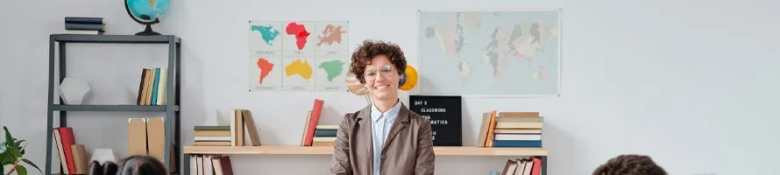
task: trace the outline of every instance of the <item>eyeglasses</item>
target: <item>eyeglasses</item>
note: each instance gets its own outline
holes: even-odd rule
[[[392,66],[390,65],[383,65],[379,71],[378,71],[372,68],[368,69],[364,74],[364,79],[367,81],[373,81],[377,78],[375,77],[391,77],[395,75],[396,74]]]

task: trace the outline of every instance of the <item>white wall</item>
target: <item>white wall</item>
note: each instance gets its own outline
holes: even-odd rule
[[[396,1],[299,0],[279,1],[186,1],[174,0],[169,14],[155,29],[165,34],[175,34],[182,37],[183,69],[182,89],[183,139],[187,145],[192,143],[192,126],[212,121],[219,111],[234,108],[253,109],[263,144],[296,145],[299,141],[305,114],[315,97],[325,99],[327,108],[324,123],[336,123],[341,114],[359,109],[365,104],[363,98],[344,93],[247,93],[246,20],[350,20],[350,45],[368,38],[378,38],[400,43],[412,63],[416,63],[416,9],[448,9],[507,10],[527,8],[563,8],[563,95],[558,99],[483,99],[465,98],[464,103],[464,143],[473,146],[479,113],[490,110],[542,111],[547,117],[544,143],[550,151],[549,170],[550,175],[588,174],[597,166],[617,154],[635,153],[651,155],[672,174],[714,173],[735,175],[748,174],[776,174],[780,129],[775,129],[780,83],[780,46],[779,1],[761,0],[732,1],[718,0],[677,1],[559,0],[540,1],[520,0],[486,0],[481,2],[464,0]],[[64,16],[105,16],[108,34],[131,34],[143,28],[128,18],[121,1],[74,0],[68,1],[11,1],[0,6],[0,43],[0,125],[8,125],[18,137],[30,140],[28,156],[40,166],[44,165],[47,84],[48,34],[62,32]],[[164,66],[165,46],[103,45],[73,45],[68,48],[69,75],[90,81],[95,89],[89,104],[123,103],[125,84],[134,84],[142,66]],[[126,152],[126,118],[153,114],[80,112],[70,114],[78,143],[86,144],[88,149],[108,147],[117,150],[122,157]],[[329,156],[232,156],[237,174],[327,174]],[[485,174],[488,170],[501,170],[506,157],[437,157],[437,174]]]

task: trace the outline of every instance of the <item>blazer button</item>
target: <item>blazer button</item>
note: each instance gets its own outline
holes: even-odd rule
[[[387,157],[384,155],[385,154],[381,155],[381,159],[383,160]]]

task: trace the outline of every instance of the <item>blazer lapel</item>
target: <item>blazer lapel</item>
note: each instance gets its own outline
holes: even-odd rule
[[[392,142],[399,132],[405,128],[409,121],[409,111],[406,107],[403,103],[396,119],[393,124],[389,133],[383,145],[382,149],[382,153],[386,152],[388,145]]]
[[[369,159],[367,160],[373,160],[373,145],[371,115],[371,104],[360,111],[360,115],[359,113],[357,123],[358,127],[358,131],[354,131],[357,135],[361,135],[357,138],[361,138],[357,145],[361,145],[365,147],[364,149],[368,151],[363,154],[368,155]],[[369,162],[369,171],[373,171],[373,161]]]

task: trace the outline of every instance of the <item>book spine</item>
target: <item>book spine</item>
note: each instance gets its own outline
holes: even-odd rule
[[[150,103],[151,105],[155,105],[157,100],[158,91],[159,81],[160,70],[159,68],[155,68],[154,71],[154,77],[152,91],[152,98],[150,99]]]
[[[304,146],[312,146],[313,140],[313,138],[315,134],[316,127],[318,124],[319,120],[321,116],[321,111],[323,107],[324,103],[324,101],[320,99],[315,99],[314,105],[312,111],[312,112],[309,123],[308,123],[306,139],[305,138]]]
[[[336,137],[337,135],[337,129],[315,129],[315,137]]]
[[[65,17],[65,22],[68,23],[72,23],[89,24],[101,24],[103,23],[103,19],[98,17]]]
[[[493,147],[524,147],[537,148],[541,148],[542,146],[542,141],[527,141],[507,140],[495,140],[493,144]]]
[[[68,30],[103,30],[103,25],[101,24],[89,24],[71,23],[66,23],[65,25],[65,29]]]

